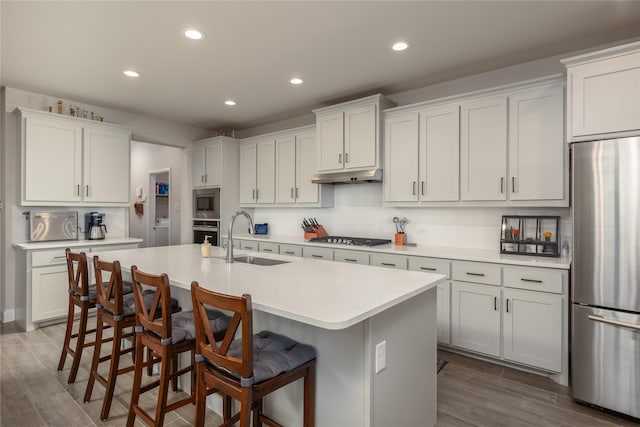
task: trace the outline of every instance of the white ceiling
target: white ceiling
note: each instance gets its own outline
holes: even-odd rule
[[[159,1],[1,1],[1,85],[165,119],[214,130],[241,129],[307,113],[315,107],[378,92],[389,94],[640,35],[640,1],[382,1],[326,2],[304,1],[213,2]],[[207,33],[205,40],[194,42],[181,35],[184,28],[193,26]],[[391,42],[404,38],[412,44],[409,50],[400,53],[391,51]],[[122,75],[124,68],[137,69],[144,75],[135,81]],[[304,78],[305,84],[294,87],[287,82],[293,76]],[[223,103],[226,98],[234,98],[239,104],[230,108]]]

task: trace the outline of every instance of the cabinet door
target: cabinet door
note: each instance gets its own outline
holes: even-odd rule
[[[31,273],[32,275],[32,297],[31,301],[32,307],[32,322],[48,320],[66,315],[68,311],[68,274],[66,264],[33,268]]]
[[[337,113],[318,115],[316,122],[316,131],[318,143],[317,150],[317,170],[322,171],[341,170],[344,166],[343,162],[344,150],[344,124],[342,111]]]
[[[305,246],[303,249],[303,257],[306,258],[320,259],[332,261],[334,260],[334,253],[333,249],[321,247]]]
[[[82,160],[82,127],[67,122],[29,117],[25,117],[25,126],[23,172],[23,196],[25,201],[42,202],[81,202]]]
[[[84,194],[83,201],[91,202],[128,203],[130,190],[130,133],[103,128],[84,126]]]
[[[411,113],[404,115],[385,118],[384,138],[385,144],[385,162],[384,179],[385,201],[393,201],[411,202],[418,200],[418,132],[419,128],[418,121],[418,113]]]
[[[451,344],[451,332],[450,317],[451,311],[450,307],[451,301],[451,282],[447,282],[441,283],[437,285],[437,341],[446,344]]]
[[[358,168],[373,167],[377,165],[378,151],[379,147],[377,139],[377,105],[371,105],[345,111],[344,116],[344,168]]]
[[[256,185],[257,147],[255,143],[248,143],[240,145],[240,156],[239,201],[240,204],[256,204]]]
[[[273,204],[275,201],[275,140],[266,140],[258,143],[257,146],[257,164],[256,179],[257,187],[256,195],[257,203],[262,204]]]
[[[372,252],[370,258],[370,263],[372,266],[376,266],[399,269],[403,270],[407,270],[408,261],[406,256],[397,254],[390,254],[386,253]]]
[[[221,143],[206,145],[206,164],[204,181],[206,186],[217,186],[221,185],[222,178],[221,171],[222,170],[221,163]]]
[[[341,262],[357,264],[365,265],[369,265],[370,261],[370,255],[368,252],[360,251],[349,250],[339,249],[334,249],[334,261]]]
[[[276,191],[276,203],[285,204],[295,203],[296,179],[296,142],[294,134],[276,138]]]
[[[626,131],[640,130],[640,53],[626,54],[569,68],[568,73],[569,88],[570,92],[572,136],[579,136]]]
[[[457,104],[449,106],[425,111],[420,113],[420,141],[419,158],[420,164],[419,193],[421,201],[459,201],[459,151],[460,139],[459,108]]]
[[[315,159],[316,151],[316,139],[315,132],[309,132],[296,135],[296,203],[315,203],[319,202],[319,184],[313,184],[311,180],[316,171],[316,163]]]
[[[500,316],[500,287],[453,281],[451,291],[451,344],[458,347],[497,357],[501,355]]]
[[[557,372],[562,372],[562,304],[563,298],[559,295],[550,295],[544,293],[503,289],[504,300],[503,329],[504,333],[503,348],[503,355],[505,359]]]
[[[563,87],[551,87],[545,89],[520,93],[509,97],[509,173],[508,192],[510,200],[562,200],[564,196],[564,162],[565,152],[568,148],[564,142],[563,133],[564,114]]]
[[[203,187],[206,186],[205,180],[206,170],[206,147],[203,145],[198,145],[193,148],[192,153],[192,186],[195,188]]]
[[[463,104],[461,108],[461,199],[479,201],[506,200],[507,122],[507,97],[496,97]]]

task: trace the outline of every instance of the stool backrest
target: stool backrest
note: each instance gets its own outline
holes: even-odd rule
[[[172,321],[171,318],[171,300],[169,282],[168,276],[164,273],[157,275],[147,273],[140,271],[135,265],[131,267],[131,273],[134,291],[134,295],[136,312],[136,325],[143,327],[159,335],[163,343],[171,344]],[[143,292],[143,284],[154,292],[152,294]],[[151,298],[151,303],[147,304],[145,300],[145,295],[147,299]],[[159,312],[161,317],[157,318]]]
[[[88,301],[89,291],[88,268],[86,254],[83,252],[77,253],[71,252],[70,248],[66,248],[65,252],[68,272],[69,292],[77,294]]]
[[[250,379],[253,374],[253,326],[251,296],[247,294],[238,297],[205,290],[195,280],[191,285],[196,337],[196,352],[214,364],[228,371],[239,374],[242,379]],[[205,309],[210,307],[233,313],[233,317],[223,338],[219,345],[217,344]],[[241,325],[242,359],[228,355],[230,346],[233,341]]]
[[[94,256],[93,261],[96,283],[96,289],[97,303],[109,311],[115,316],[120,316],[124,314],[123,299],[123,283],[120,264],[118,260],[110,262],[99,260],[99,256]],[[108,273],[110,277],[107,285],[103,277],[103,272]],[[97,285],[102,283],[102,286]]]

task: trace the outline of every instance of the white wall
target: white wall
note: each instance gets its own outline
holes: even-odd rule
[[[134,209],[129,210],[130,237],[138,237],[146,240],[149,221],[153,221],[148,206],[148,199],[154,196],[153,192],[149,195],[149,172],[170,168],[171,181],[170,185],[171,205],[170,217],[171,241],[175,245],[183,241],[182,223],[190,220],[190,207],[191,183],[188,171],[189,165],[187,154],[184,149],[164,146],[136,141],[132,141],[131,151],[131,196],[132,203],[138,199],[134,190],[139,186],[143,188],[144,194],[147,200],[144,204],[144,214],[140,216],[136,215]],[[186,232],[188,238],[191,234]]]

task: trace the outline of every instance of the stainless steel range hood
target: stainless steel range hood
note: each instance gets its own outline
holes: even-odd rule
[[[372,170],[352,171],[346,171],[323,173],[317,174],[312,177],[312,183],[319,184],[349,184],[373,182],[381,182],[383,177],[383,173],[382,169],[370,169]]]

